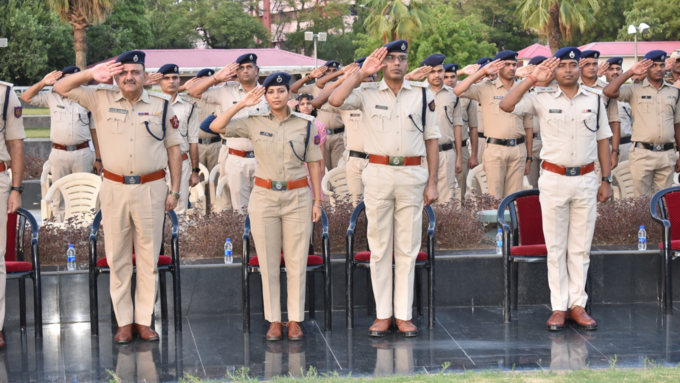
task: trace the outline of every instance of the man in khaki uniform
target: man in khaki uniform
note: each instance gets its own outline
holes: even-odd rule
[[[45,76],[43,80],[32,86],[19,97],[25,102],[40,107],[49,107],[51,116],[51,123],[50,138],[52,142],[52,148],[49,158],[53,183],[63,177],[73,173],[84,172],[92,172],[93,167],[98,175],[102,168],[96,132],[90,112],[78,104],[67,99],[53,91],[45,92],[39,92],[46,86],[51,86],[61,77],[67,77],[80,71],[79,67],[69,66],[60,71],[54,71]],[[54,215],[58,222],[62,222],[64,218],[64,202],[59,192],[53,199],[51,204]],[[95,149],[95,154],[90,150],[88,142],[92,139]]]
[[[552,331],[564,330],[567,317],[579,327],[589,330],[597,330],[597,324],[584,310],[588,299],[585,288],[590,260],[590,251],[596,220],[598,201],[603,202],[612,197],[609,140],[612,135],[602,98],[578,83],[580,50],[568,46],[557,51],[553,57],[535,68],[532,73],[509,92],[499,104],[502,110],[520,115],[532,115],[540,119],[543,148],[541,154],[543,172],[539,180],[540,199],[543,229],[547,251],[548,276],[553,313],[547,323],[547,330]],[[553,75],[557,81],[557,86],[540,87],[528,94],[531,87],[550,80]],[[603,176],[601,186],[594,165],[598,157]]]
[[[515,84],[514,80],[517,61],[517,53],[512,51],[502,51],[495,56],[493,61],[485,66],[479,71],[469,76],[453,89],[457,96],[470,98],[479,102],[483,105],[485,127],[486,147],[483,158],[483,162],[488,188],[488,193],[500,200],[510,194],[523,190],[523,177],[530,170],[531,158],[526,155],[532,152],[533,129],[531,116],[521,117],[503,112],[498,106],[501,99]],[[487,75],[498,73],[499,78],[493,81],[483,81],[477,84],[474,83]]]
[[[634,120],[632,138],[633,146],[630,151],[629,164],[633,180],[635,196],[651,195],[654,188],[658,190],[672,186],[674,172],[680,171],[680,164],[676,150],[680,137],[676,132],[680,131],[680,109],[678,105],[680,89],[673,87],[664,80],[666,52],[657,50],[648,52],[643,59],[607,85],[603,91],[606,96],[630,103]],[[641,84],[624,84],[631,76],[648,75]]]
[[[120,55],[115,62],[107,62],[68,77],[55,84],[55,91],[86,108],[92,112],[99,135],[105,172],[100,194],[102,221],[104,228],[107,264],[110,268],[110,293],[119,328],[114,339],[117,343],[131,343],[133,328],[145,340],[158,340],[158,334],[150,328],[155,300],[157,264],[162,241],[162,234],[165,211],[174,209],[178,203],[181,172],[180,145],[184,142],[179,132],[179,121],[172,108],[170,96],[144,90],[145,76],[145,53],[140,51],[130,51]],[[132,246],[134,245],[136,258],[136,287],[134,310],[130,291],[133,269]],[[172,187],[169,192],[165,181],[165,166],[170,168]],[[80,86],[94,80],[102,84],[95,89]],[[118,87],[104,84],[113,78],[117,81]]]
[[[540,120],[537,116],[532,116],[533,122],[532,126],[533,130],[532,151],[531,157],[533,158],[528,176],[527,177],[530,185],[534,188],[538,188],[538,181],[540,174],[540,167],[541,161],[540,152],[542,148],[542,142],[540,134]],[[528,66],[534,66],[539,65],[548,59],[544,56],[537,56],[530,59]],[[537,83],[535,87],[531,90],[534,91],[540,87],[547,87],[555,78],[551,78],[549,82],[541,83]]]
[[[462,143],[461,151],[462,155],[462,172],[456,174],[456,179],[461,190],[461,199],[464,199],[467,191],[467,178],[470,170],[478,165],[478,128],[479,124],[478,119],[478,103],[469,99],[460,97],[460,103],[461,115],[463,124],[461,129]],[[444,66],[445,71],[444,84],[453,90],[458,81],[458,64],[448,64]],[[465,67],[460,73],[467,73]],[[469,146],[466,144],[469,140]]]
[[[482,164],[484,151],[486,147],[486,138],[484,132],[484,115],[482,109],[482,104],[479,102],[477,102],[478,111],[478,130],[477,134],[478,140],[478,149],[477,153],[478,164]],[[476,62],[476,65],[478,65],[478,70],[481,70],[493,60],[487,57],[483,57]],[[480,79],[475,82],[476,84],[485,81],[492,81],[498,79],[498,73],[493,74],[489,74],[480,78]],[[469,150],[472,151],[472,146]]]
[[[191,86],[189,92],[193,97],[200,98],[209,103],[216,105],[216,114],[218,115],[229,109],[246,95],[251,90],[258,86],[258,79],[257,54],[247,53],[238,57],[234,63],[227,66],[212,76],[202,80]],[[241,211],[247,207],[253,187],[254,178],[257,162],[254,157],[253,144],[249,138],[235,137],[227,139],[223,136],[219,162],[221,176],[227,178],[227,183],[229,187],[231,203],[234,209]],[[264,100],[260,104],[240,111],[238,117],[243,117],[247,115],[248,110],[265,111],[269,108]],[[230,81],[220,87],[210,87],[221,82],[227,81],[235,72],[238,76],[239,82]]]
[[[680,80],[680,52],[675,51],[668,57],[673,60],[669,68],[668,62],[666,67],[667,73],[665,79],[668,83],[673,84],[679,80]]]
[[[198,114],[196,108],[196,103],[184,99],[178,94],[179,84],[179,67],[174,64],[166,64],[161,67],[158,72],[163,75],[159,82],[162,92],[172,98],[172,104],[175,114],[178,118],[180,123],[179,132],[183,139],[180,149],[182,161],[182,169],[180,185],[180,197],[178,201],[178,205],[175,211],[178,214],[185,214],[188,207],[189,197],[189,187],[195,187],[200,181],[199,175],[200,171],[198,166],[199,162],[198,143],[199,125]],[[171,179],[168,174],[166,180],[170,186]]]
[[[365,150],[369,155],[369,163],[362,176],[365,188],[365,201],[368,226],[367,233],[371,254],[370,264],[377,318],[369,330],[369,336],[385,336],[388,332],[394,315],[399,332],[405,336],[417,336],[417,327],[411,322],[413,298],[414,266],[421,244],[423,204],[429,205],[437,199],[438,140],[441,135],[438,128],[433,96],[423,83],[414,83],[403,80],[408,68],[407,41],[399,40],[390,43],[372,53],[364,62],[361,70],[344,82],[333,94],[329,100],[330,105],[349,110],[361,109],[367,118]],[[363,83],[359,89],[355,89],[367,76],[377,74],[382,68],[384,78],[380,83]],[[392,279],[394,259],[394,285]]]
[[[618,156],[619,162],[628,161],[632,144],[631,143],[633,120],[631,107],[629,103],[617,99],[620,124],[620,138],[618,148],[620,152]],[[606,62],[606,67],[605,74],[607,83],[618,77],[623,73],[622,68],[623,58],[619,57],[611,57]]]
[[[19,99],[14,92],[12,84],[0,82],[0,123],[0,330],[4,327],[5,312],[6,274],[5,258],[7,239],[7,221],[8,213],[15,213],[21,206],[21,194],[23,190],[22,182],[24,169],[24,151],[23,140],[25,136],[22,115],[22,107]],[[0,349],[5,346],[4,336],[0,333]],[[13,177],[9,176],[8,169],[11,169]]]
[[[205,166],[209,173],[219,162],[219,154],[221,147],[221,138],[217,135],[199,130],[199,140],[198,144],[199,158],[199,162]],[[216,106],[207,102],[202,99],[197,99],[187,94],[182,97],[185,99],[194,102],[199,123],[203,121],[209,116],[216,112]],[[216,72],[212,69],[206,68],[198,72],[197,76],[193,79],[187,81],[182,87],[187,89],[196,82],[205,77],[210,77]]]
[[[579,64],[581,75],[579,83],[586,86],[587,90],[600,95],[603,99],[605,105],[610,127],[613,135],[612,140],[612,153],[611,166],[613,170],[618,165],[620,152],[619,148],[620,132],[620,120],[618,104],[617,100],[611,99],[602,94],[602,91],[607,84],[605,81],[599,79],[599,72],[600,68],[598,64],[598,59],[600,55],[600,51],[590,50],[586,50],[581,53],[581,58]]]

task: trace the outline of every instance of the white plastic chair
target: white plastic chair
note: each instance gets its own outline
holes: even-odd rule
[[[51,203],[55,193],[59,191],[64,202],[64,220],[79,215],[85,225],[90,224],[94,215],[93,211],[97,210],[98,197],[102,181],[100,176],[89,173],[73,173],[54,182],[41,202],[41,211],[47,211],[47,206]],[[44,221],[52,218],[51,215],[42,217]]]
[[[223,195],[230,192],[227,185],[227,180],[226,176],[222,176],[224,177],[220,177],[216,187],[215,185],[215,197],[213,201],[213,207],[214,207],[213,211],[220,212],[218,211],[222,211],[226,208],[223,203]]]
[[[467,185],[468,195],[466,196],[470,196],[471,191],[475,190],[479,196],[488,192],[488,188],[486,179],[486,175],[481,164],[474,168],[469,170],[468,176],[466,181]]]
[[[349,195],[346,177],[346,167],[337,167],[326,173],[323,178],[321,183],[322,189],[327,201],[333,205],[336,203],[335,197],[344,197]]]
[[[223,210],[223,205],[222,198],[218,201],[216,197],[217,184],[219,183],[220,175],[220,167],[218,163],[210,172],[208,181],[210,200],[213,206],[212,211],[219,211]]]
[[[529,190],[533,189],[533,187],[530,183],[527,176],[524,176],[523,179],[523,190]]]
[[[206,200],[204,184],[200,182],[196,186],[189,188],[189,201],[191,205],[191,208],[187,210],[187,216],[193,216],[199,214],[205,215],[207,212]]]
[[[40,182],[41,186],[41,198],[44,200],[52,183],[51,167],[49,161],[46,161],[43,166]],[[48,217],[52,216],[51,204],[47,204],[46,210],[41,207],[41,213],[42,217]]]
[[[629,161],[624,161],[619,163],[617,167],[612,171],[612,176],[613,180],[617,187],[613,188],[613,197],[616,199],[623,199],[630,198],[634,196],[634,190],[633,179],[632,175],[630,171]]]
[[[679,179],[680,173],[674,173],[673,181],[673,185],[671,186],[680,186],[680,181]]]
[[[200,163],[199,164],[199,170],[200,168],[199,177],[204,187],[204,191],[208,185],[210,176],[210,172],[206,166]]]

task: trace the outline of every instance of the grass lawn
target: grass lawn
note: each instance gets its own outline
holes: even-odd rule
[[[25,116],[44,115],[48,115],[51,113],[50,112],[49,108],[24,108],[23,111],[23,115]]]
[[[25,130],[26,134],[26,138],[49,138],[50,136],[50,129],[42,128],[26,128]]]

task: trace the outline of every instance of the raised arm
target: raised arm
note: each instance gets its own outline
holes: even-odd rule
[[[620,95],[619,89],[627,80],[634,76],[640,76],[646,74],[648,69],[653,65],[651,60],[646,59],[639,62],[635,64],[628,70],[618,77],[612,80],[603,90],[604,95],[613,99],[617,99]]]
[[[61,76],[62,76],[62,72],[58,71],[53,71],[48,74],[39,82],[35,84],[25,91],[20,97],[21,100],[27,103],[31,103],[32,99],[46,86],[54,85]]]
[[[219,116],[210,124],[210,128],[214,133],[225,134],[227,125],[238,112],[244,108],[256,105],[260,102],[266,90],[263,86],[258,86],[250,91],[245,97]]]
[[[454,93],[459,97],[480,79],[487,75],[494,75],[498,73],[500,69],[505,65],[498,59],[488,64],[480,70],[474,73],[469,75],[462,81],[458,82],[454,89]]]
[[[294,83],[290,88],[290,93],[298,93],[299,89],[304,86],[305,83],[311,80],[321,78],[327,70],[327,66],[322,66],[315,69],[309,74],[303,77],[299,80]]]
[[[324,91],[312,100],[312,104],[314,108],[319,109],[325,104],[327,103],[334,90],[338,88],[342,83],[359,71],[359,67],[355,65],[355,67],[347,69],[345,75],[339,78],[339,80],[332,83],[325,87],[324,86]]]
[[[100,83],[106,83],[112,79],[116,75],[122,72],[123,65],[120,63],[110,62],[106,62],[89,69],[70,75],[55,83],[54,90],[63,97],[68,97],[70,91],[82,85],[94,80]]]
[[[361,69],[342,83],[333,93],[330,97],[328,101],[332,106],[339,107],[343,105],[345,100],[360,83],[367,77],[377,73],[386,66],[383,62],[387,54],[387,49],[383,47],[375,50],[371,55],[367,57],[363,64]]]
[[[188,91],[189,95],[197,99],[201,99],[203,93],[213,86],[226,81],[238,72],[239,64],[233,63],[227,65],[219,71],[212,76],[206,77],[199,80],[194,83],[188,87]]]
[[[319,78],[316,82],[316,86],[321,89],[325,89],[327,83],[338,78],[354,68],[358,68],[358,64],[352,63],[339,70],[332,74]]]
[[[521,100],[525,93],[533,86],[535,82],[544,82],[551,78],[555,68],[559,65],[560,59],[554,58],[550,58],[539,65],[533,70],[532,74],[509,91],[500,102],[499,106],[504,112],[511,113],[514,111],[515,107]],[[527,128],[527,134],[529,134],[529,130]]]

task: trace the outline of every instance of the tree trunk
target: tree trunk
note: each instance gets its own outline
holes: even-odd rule
[[[85,70],[87,66],[87,27],[82,27],[74,25],[73,33],[74,39],[74,48],[76,55],[76,64],[81,70]]]
[[[548,39],[549,47],[553,56],[560,48],[562,35],[560,21],[559,5],[559,1],[555,1],[550,7],[549,12],[552,28],[549,32]]]

